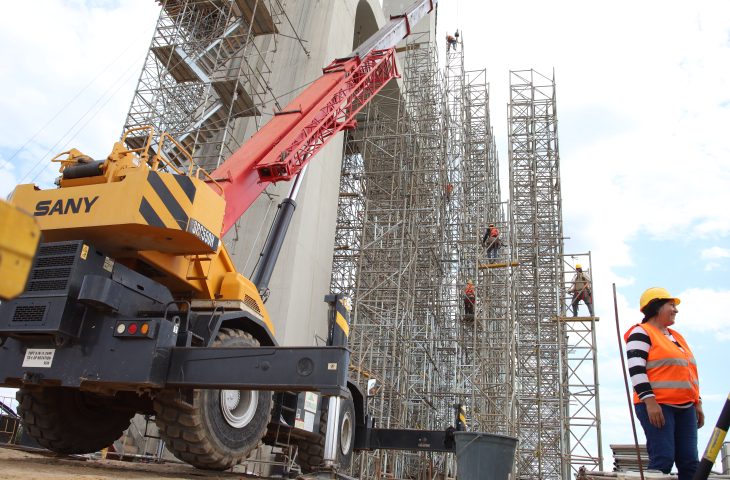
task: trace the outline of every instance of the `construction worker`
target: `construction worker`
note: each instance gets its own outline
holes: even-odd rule
[[[453,47],[456,52],[457,44],[457,38],[456,38],[448,33],[446,34],[447,48],[447,52],[451,50],[452,45]],[[458,36],[458,31],[457,34]]]
[[[484,235],[481,241],[482,246],[487,248],[487,258],[491,260],[496,259],[501,242],[499,236],[500,233],[498,228],[493,224],[490,223],[485,231]]]
[[[588,309],[591,317],[595,316],[594,315],[592,296],[592,289],[590,276],[582,270],[582,264],[575,264],[576,273],[571,282],[571,286],[567,293],[572,293],[572,297],[571,308],[573,313],[573,317],[577,317],[579,303],[582,299]]]
[[[476,299],[475,296],[475,290],[473,282],[471,279],[468,279],[466,285],[464,292],[464,311],[466,316],[474,316],[474,307]]]
[[[635,411],[645,433],[649,458],[649,469],[659,470],[666,474],[670,472],[672,465],[676,463],[680,480],[691,480],[698,466],[697,429],[704,425],[704,416],[700,394],[696,362],[686,340],[678,333],[669,327],[674,324],[680,299],[671,295],[663,288],[652,287],[646,290],[640,297],[640,309],[644,316],[641,324],[634,325],[624,334],[629,370],[633,386]]]

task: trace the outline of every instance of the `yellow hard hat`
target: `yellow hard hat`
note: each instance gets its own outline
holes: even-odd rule
[[[582,265],[580,264],[576,264],[575,267],[577,269],[582,269]]]
[[[674,300],[676,306],[681,303],[680,299],[671,295],[666,289],[659,287],[651,287],[642,294],[640,298],[640,310],[643,311],[646,306],[653,300],[658,299],[665,299]]]
[[[468,281],[467,279],[467,284],[473,284],[473,282],[470,278]]]

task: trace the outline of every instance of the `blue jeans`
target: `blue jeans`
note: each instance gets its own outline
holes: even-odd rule
[[[673,464],[676,462],[679,480],[691,480],[698,466],[697,431],[697,416],[695,407],[681,408],[660,404],[665,421],[665,425],[661,428],[654,427],[649,421],[647,410],[644,403],[635,404],[636,414],[641,423],[646,437],[649,460],[648,469],[659,470],[666,474],[670,473]]]

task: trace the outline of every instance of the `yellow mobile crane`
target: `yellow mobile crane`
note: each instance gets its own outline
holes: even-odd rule
[[[356,114],[389,81],[397,76],[394,47],[433,9],[437,0],[417,0],[403,15],[397,16],[347,57],[333,61],[314,82],[211,174],[196,166],[191,155],[170,136],[145,127],[126,132],[105,160],[95,160],[73,149],[52,159],[61,165],[56,189],[41,189],[31,184],[17,186],[9,199],[13,206],[32,213],[43,235],[24,293],[0,306],[0,386],[18,387],[19,412],[30,436],[43,446],[61,454],[99,451],[121,436],[135,413],[154,414],[166,446],[179,458],[199,468],[225,469],[242,461],[260,441],[275,442],[281,434],[299,443],[299,462],[304,470],[349,464],[353,449],[390,448],[430,450],[451,450],[448,433],[378,430],[367,418],[362,392],[347,380],[349,354],[345,346],[349,328],[347,303],[338,295],[329,295],[330,329],[327,347],[278,347],[274,329],[259,292],[265,292],[294,207],[298,186],[307,163],[338,131],[354,127]],[[221,239],[269,183],[294,179],[292,193],[282,204],[256,271],[250,280],[237,271]],[[319,391],[316,421],[304,429],[296,407]],[[184,171],[165,158],[166,146],[188,156]],[[8,208],[3,215],[9,220],[17,214]],[[141,143],[127,142],[131,137],[147,139]]]

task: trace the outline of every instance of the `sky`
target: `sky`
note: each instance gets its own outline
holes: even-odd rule
[[[620,334],[643,318],[637,307],[641,293],[651,286],[662,286],[681,299],[675,327],[686,338],[698,361],[706,426],[699,431],[699,450],[702,454],[730,389],[723,350],[730,347],[730,208],[730,150],[726,132],[730,122],[730,2],[716,1],[681,2],[673,1],[610,2],[558,1],[485,2],[473,0],[439,1],[439,39],[459,28],[463,40],[466,69],[486,69],[490,88],[491,117],[502,163],[507,163],[507,129],[506,106],[509,100],[509,70],[534,69],[547,76],[555,75],[565,246],[566,253],[591,253],[596,313],[600,318],[597,330],[604,469],[611,470],[610,443],[633,443],[618,346],[612,289],[616,285]],[[637,424],[640,443],[645,439]]]
[[[486,70],[490,88],[491,118],[503,167],[507,161],[507,110],[510,70],[534,69],[550,77],[555,71],[565,242],[566,253],[591,253],[596,308],[602,426],[606,470],[611,470],[610,443],[631,443],[632,437],[619,356],[612,293],[615,282],[621,333],[641,319],[637,302],[644,288],[661,285],[682,299],[675,328],[686,337],[698,361],[707,425],[700,431],[699,449],[702,453],[730,388],[723,349],[730,347],[730,147],[726,140],[730,117],[730,1],[637,1],[592,2],[563,0],[555,1],[485,2],[481,0],[440,0],[438,15],[440,55],[444,56],[444,32],[459,29],[464,43],[466,69]],[[17,183],[49,184],[58,173],[48,162],[49,158],[74,146],[96,158],[104,158],[120,133],[156,22],[159,6],[151,0],[46,0],[42,2],[8,2],[0,21],[0,195],[7,195]]]

